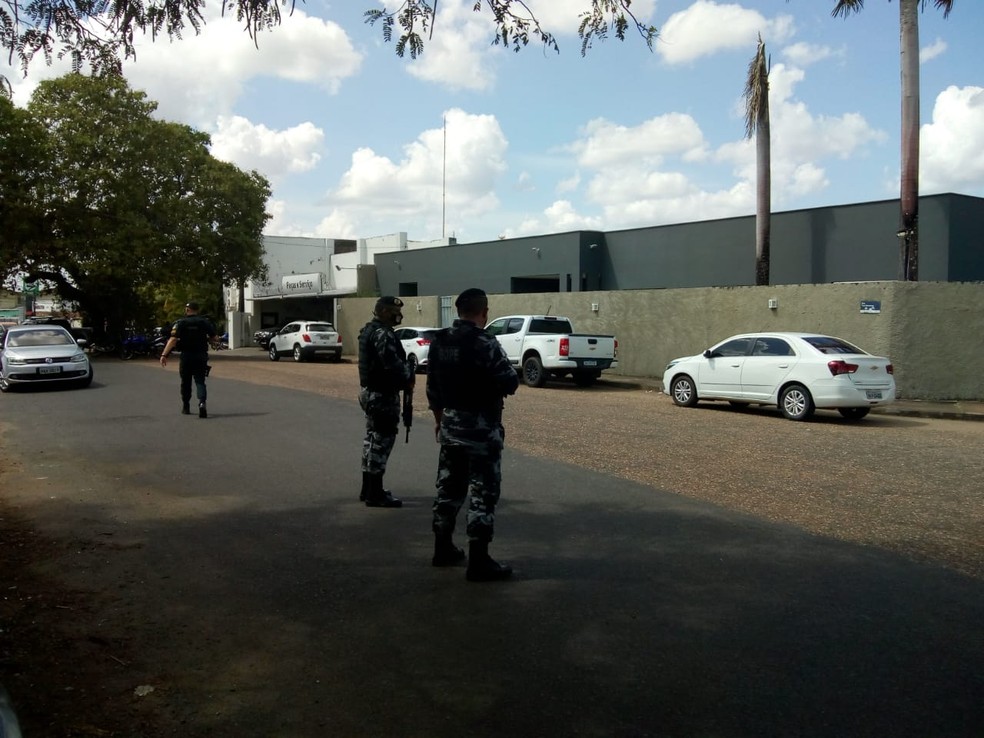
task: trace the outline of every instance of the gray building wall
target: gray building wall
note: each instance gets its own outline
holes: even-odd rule
[[[583,231],[379,254],[375,257],[381,293],[402,295],[457,294],[464,284],[478,284],[491,293],[565,292],[754,285],[755,217],[745,217],[606,232]],[[899,201],[885,201],[776,213],[771,218],[771,285],[893,280],[899,277]],[[972,281],[984,279],[984,199],[944,193],[920,198],[920,279],[926,281]]]
[[[619,366],[612,373],[630,376],[659,377],[671,358],[698,353],[714,343],[736,333],[773,330],[812,331],[839,336],[874,354],[888,356],[893,361],[899,396],[908,399],[939,400],[984,400],[984,339],[984,283],[885,282],[757,287],[711,287],[658,290],[603,291],[541,294],[490,294],[490,319],[501,315],[545,312],[550,302],[552,314],[568,316],[580,332],[615,334],[619,345]],[[371,316],[375,298],[339,300],[338,325],[347,352],[356,352],[358,331]],[[440,326],[440,296],[405,299],[404,325]],[[861,301],[880,303],[880,313],[861,313]],[[769,299],[777,300],[777,309],[769,309]]]

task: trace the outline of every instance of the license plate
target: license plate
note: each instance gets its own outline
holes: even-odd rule
[[[58,366],[43,366],[38,368],[38,374],[57,374],[62,372],[62,368]]]
[[[870,400],[878,400],[882,399],[882,391],[866,390],[866,398]]]
[[[595,360],[586,360],[583,362],[583,366],[595,366],[597,365],[597,361]]]

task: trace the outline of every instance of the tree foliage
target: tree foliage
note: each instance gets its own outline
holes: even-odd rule
[[[402,57],[409,51],[411,59],[416,59],[423,52],[425,44],[424,37],[431,38],[434,31],[438,2],[425,0],[404,0],[394,11],[386,8],[369,10],[364,14],[367,24],[380,24],[384,41],[392,43],[395,31],[399,28],[395,49],[398,56]],[[518,52],[533,39],[539,40],[544,46],[559,51],[555,36],[543,28],[528,4],[522,0],[475,0],[472,8],[474,12],[490,11],[495,27],[492,43]],[[581,14],[578,32],[581,39],[581,54],[585,55],[595,40],[604,40],[611,34],[623,41],[630,28],[635,28],[650,49],[658,36],[657,28],[641,23],[630,9],[632,0],[591,0],[589,9]]]
[[[74,73],[39,85],[25,111],[5,116],[0,142],[9,124],[26,121],[36,156],[33,161],[21,161],[18,176],[3,181],[2,201],[11,197],[28,224],[19,226],[3,211],[4,247],[0,260],[0,276],[20,275],[25,281],[39,281],[56,290],[64,299],[77,302],[95,327],[108,324],[116,334],[129,322],[146,323],[155,309],[153,302],[158,292],[198,284],[220,286],[224,280],[245,280],[263,275],[262,229],[266,221],[265,205],[271,191],[265,178],[214,159],[208,152],[209,136],[186,126],[153,119],[154,104],[116,75],[89,77]],[[10,112],[12,106],[6,101],[0,109]]]
[[[37,54],[49,64],[55,59],[70,58],[73,72],[87,68],[96,73],[120,72],[122,60],[136,57],[134,39],[137,34],[178,38],[189,28],[197,34],[205,23],[203,12],[206,0],[101,0],[65,3],[60,0],[0,0],[0,41],[11,63],[16,61],[25,74]],[[395,10],[371,9],[364,13],[368,24],[380,23],[384,40],[390,42],[399,26],[395,51],[402,58],[408,51],[412,59],[423,53],[426,38],[432,38],[438,0],[405,0]],[[495,29],[493,43],[519,50],[533,38],[550,48],[559,49],[554,35],[543,28],[524,0],[474,0],[473,11],[489,10]],[[602,40],[612,35],[623,41],[628,30],[635,28],[651,49],[658,30],[639,21],[630,9],[632,0],[590,0],[590,6],[581,16],[579,34],[582,41],[581,54],[585,54],[595,40]],[[220,0],[223,14],[233,14],[255,41],[259,32],[281,23],[281,7],[293,12],[296,0]],[[9,95],[9,81],[0,77],[4,89]]]

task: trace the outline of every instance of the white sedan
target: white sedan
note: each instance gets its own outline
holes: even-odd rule
[[[724,400],[740,407],[750,404],[777,405],[787,419],[802,420],[809,418],[817,408],[838,410],[843,417],[853,420],[864,418],[873,406],[894,402],[896,391],[892,365],[888,358],[873,356],[840,338],[810,333],[777,332],[735,335],[717,344],[700,354],[676,359],[667,364],[663,377],[663,389],[678,406],[693,407],[701,400]]]
[[[77,341],[67,329],[53,323],[10,326],[3,333],[0,348],[0,391],[7,392],[20,386],[59,386],[88,387],[93,379],[93,371],[88,358]]]

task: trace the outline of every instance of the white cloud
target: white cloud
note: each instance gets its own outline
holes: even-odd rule
[[[975,86],[961,87],[951,86],[938,95],[934,106],[932,122],[922,126],[920,141],[921,145],[920,180],[921,190],[925,193],[979,189],[984,177],[984,88]]]
[[[837,51],[830,46],[798,42],[785,47],[780,51],[783,57],[793,64],[802,67],[811,65],[834,56],[843,56],[843,50]]]
[[[281,25],[260,35],[257,47],[242,30],[241,23],[230,16],[209,18],[200,35],[189,35],[178,41],[141,39],[138,43],[137,62],[126,62],[124,69],[131,86],[146,90],[151,97],[159,102],[158,114],[164,118],[188,122],[200,128],[211,128],[218,116],[230,113],[243,93],[245,82],[260,77],[269,77],[285,81],[311,84],[330,94],[337,91],[341,82],[358,71],[362,60],[345,33],[337,24],[308,16],[298,9],[292,15],[284,17]]]
[[[708,0],[698,0],[685,10],[672,14],[660,29],[660,39],[655,48],[668,64],[682,64],[723,51],[743,50],[750,56],[754,52],[758,35],[762,36],[766,44],[781,43],[791,36],[794,31],[793,18],[788,15],[780,15],[771,21],[759,13],[736,4],[721,4]]]
[[[241,116],[226,117],[222,116],[217,121],[217,132],[212,135],[211,153],[217,158],[234,163],[240,168],[248,171],[254,169],[269,178],[275,180],[288,174],[308,171],[316,167],[321,157],[320,152],[324,139],[324,132],[309,122],[280,131],[272,130],[263,125],[255,125]]]
[[[947,50],[948,46],[946,42],[939,38],[937,38],[935,42],[927,47],[923,47],[920,51],[920,63],[924,63],[933,59],[943,54]]]
[[[495,80],[494,59],[489,52],[489,46],[493,37],[488,12],[476,13],[472,11],[470,2],[459,0],[446,0],[440,3],[435,26],[440,32],[435,32],[433,38],[425,39],[425,50],[418,58],[406,67],[408,73],[415,78],[440,84],[454,90],[484,91],[492,87]]]
[[[711,149],[698,123],[688,115],[672,113],[653,118],[633,128],[601,119],[593,120],[581,130],[582,137],[568,147],[577,154],[577,164],[587,181],[585,203],[601,208],[605,228],[622,228],[654,223],[678,222],[747,214],[753,210],[756,174],[754,141],[743,138],[743,126],[735,123],[735,137]],[[800,69],[777,63],[770,72],[770,110],[772,141],[772,178],[775,203],[817,193],[830,185],[823,161],[861,156],[871,147],[887,138],[856,112],[833,117],[813,114],[793,93],[806,74]],[[573,205],[566,208],[556,204],[555,217],[539,217],[533,222],[539,226],[576,221]],[[730,177],[717,171],[721,164],[731,168]]]
[[[590,121],[583,129],[584,137],[570,148],[576,153],[579,165],[599,169],[603,167],[638,162],[657,164],[667,155],[680,155],[692,160],[702,159],[706,152],[706,143],[699,127],[691,116],[679,113],[670,113],[653,118],[633,127],[616,124],[601,118]]]
[[[492,211],[500,204],[495,193],[497,181],[506,169],[505,156],[507,142],[494,116],[470,114],[454,108],[446,113],[447,126],[446,169],[444,159],[444,131],[440,128],[426,130],[414,141],[404,146],[402,159],[394,161],[367,148],[361,148],[353,154],[350,168],[345,172],[336,188],[329,192],[325,200],[330,207],[342,209],[367,232],[374,232],[370,226],[374,219],[431,217],[431,227],[440,230],[440,215],[443,202],[455,218],[473,217]],[[446,170],[446,193],[444,188]]]
[[[555,189],[556,193],[572,192],[577,190],[581,182],[581,176],[579,172],[577,172],[569,177],[558,182]]]

